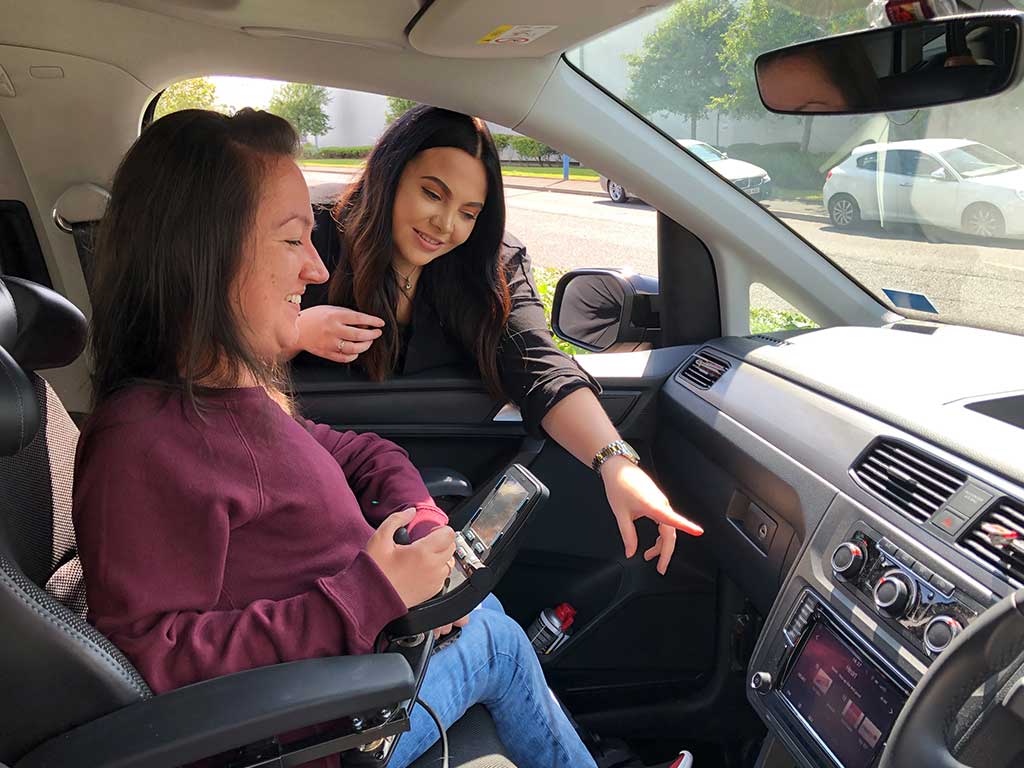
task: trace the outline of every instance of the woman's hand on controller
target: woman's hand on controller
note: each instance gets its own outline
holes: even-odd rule
[[[415,516],[416,510],[412,508],[389,515],[369,540],[366,547],[367,552],[387,577],[407,607],[412,607],[435,596],[442,588],[451,571],[451,562],[455,549],[455,532],[448,526],[438,527],[422,538],[408,545],[395,544],[394,534],[400,528],[409,524]]]
[[[369,348],[374,341],[381,336],[384,323],[380,318],[343,307],[321,305],[302,310],[298,318],[299,334],[299,348],[320,357],[341,363],[350,363]]]

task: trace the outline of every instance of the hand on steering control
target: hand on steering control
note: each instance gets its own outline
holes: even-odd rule
[[[630,559],[637,551],[638,541],[635,520],[642,517],[649,518],[658,524],[659,536],[654,545],[645,551],[644,556],[646,562],[658,557],[657,571],[662,575],[666,573],[675,548],[677,529],[694,536],[703,535],[703,528],[675,512],[665,496],[646,472],[624,457],[618,456],[610,459],[601,467],[601,474],[609,504],[616,519],[625,548],[625,556]]]
[[[442,588],[451,571],[451,560],[455,550],[455,532],[448,526],[438,527],[421,539],[407,545],[396,544],[394,540],[395,532],[412,521],[416,513],[414,507],[388,516],[366,544],[366,551],[388,578],[406,606],[410,608],[436,595]]]

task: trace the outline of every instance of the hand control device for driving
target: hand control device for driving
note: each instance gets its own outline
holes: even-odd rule
[[[452,518],[458,520],[468,512],[469,519],[456,534],[455,566],[445,589],[437,596],[409,610],[407,614],[391,623],[384,631],[392,637],[412,636],[450,623],[465,616],[486,597],[511,563],[520,545],[520,535],[528,518],[548,498],[548,489],[520,464],[511,464],[462,506],[452,512]],[[408,534],[403,529],[396,533],[396,543],[408,542]]]

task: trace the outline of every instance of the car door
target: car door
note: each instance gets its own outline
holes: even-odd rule
[[[701,687],[721,664],[732,669],[730,644],[722,645],[723,604],[734,614],[743,607],[721,599],[713,557],[701,541],[681,535],[670,572],[663,578],[639,555],[628,561],[599,476],[552,441],[526,434],[516,409],[491,398],[472,370],[438,369],[377,383],[364,380],[335,365],[296,365],[293,371],[294,390],[305,416],[343,430],[373,431],[402,445],[418,467],[454,470],[477,487],[512,460],[522,461],[550,488],[547,506],[532,519],[520,554],[495,591],[509,614],[526,627],[544,610],[568,601],[577,611],[571,640],[543,661],[549,681],[579,718],[605,718],[613,711],[676,701]],[[584,355],[578,359],[602,386],[600,402],[624,438],[636,448],[650,469],[660,389],[693,350],[691,345],[640,352]],[[640,552],[655,542],[656,527],[640,520]],[[690,241],[677,240],[675,247],[659,237],[659,252],[687,248]],[[712,314],[715,327],[701,334],[704,339],[717,334],[717,311]],[[594,210],[609,210],[595,197]],[[554,286],[541,284],[542,292]]]
[[[879,190],[879,203],[880,219],[882,223],[914,221],[910,200],[915,181],[913,171],[920,153],[912,150],[899,149],[885,152],[885,170]]]
[[[910,194],[907,200],[908,208],[906,214],[909,221],[927,226],[949,227],[956,219],[955,213],[957,205],[958,183],[952,171],[941,163],[937,158],[923,152],[912,152],[905,159],[905,168],[911,181]]]

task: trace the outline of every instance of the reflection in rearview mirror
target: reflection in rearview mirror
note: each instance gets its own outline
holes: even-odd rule
[[[779,49],[761,55],[755,63],[756,79],[762,102],[770,111],[786,114],[850,114],[914,109],[992,96],[1008,88],[1015,80],[1024,14],[1006,13],[951,17],[895,27],[857,32]]]

